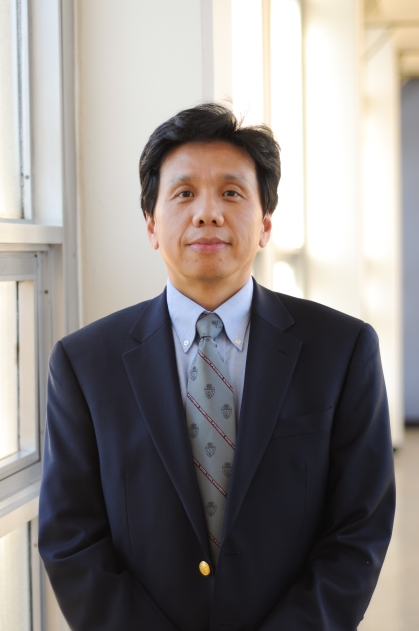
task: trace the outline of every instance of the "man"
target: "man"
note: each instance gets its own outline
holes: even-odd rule
[[[257,249],[268,244],[280,173],[279,148],[268,127],[241,127],[229,110],[212,103],[183,111],[159,127],[150,138],[141,157],[142,206],[152,247],[160,250],[170,275],[166,290],[156,298],[107,317],[61,340],[51,356],[44,476],[40,504],[40,552],[65,617],[74,631],[197,631],[239,629],[245,631],[355,631],[371,599],[390,538],[394,509],[394,478],[387,405],[376,334],[363,322],[318,304],[269,291],[251,280],[251,268]]]

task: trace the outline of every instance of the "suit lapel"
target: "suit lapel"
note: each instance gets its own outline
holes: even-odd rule
[[[242,502],[270,440],[296,364],[302,342],[283,331],[295,322],[277,296],[254,282],[254,294],[252,308],[249,344],[246,364],[245,379],[238,429],[234,464],[223,528],[223,540],[225,540],[239,512]]]
[[[171,322],[168,312],[165,292],[160,296],[149,302],[139,319],[130,332],[140,343],[138,347],[125,353],[123,359],[136,400],[157,450],[176,489],[203,548],[209,556],[209,546],[206,526],[195,472],[183,405],[180,392]]]

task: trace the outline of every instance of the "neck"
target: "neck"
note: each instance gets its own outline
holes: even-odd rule
[[[249,277],[240,279],[237,283],[232,283],[226,284],[225,280],[221,281],[211,281],[195,283],[189,281],[186,283],[179,282],[179,279],[173,279],[169,277],[171,282],[178,291],[193,301],[201,306],[207,311],[212,312],[234,295],[245,285]]]

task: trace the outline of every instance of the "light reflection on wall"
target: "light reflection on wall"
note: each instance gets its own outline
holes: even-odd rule
[[[304,242],[304,186],[303,151],[302,71],[301,10],[299,0],[271,0],[271,126],[281,146],[282,176],[278,192],[279,198],[278,207],[273,218],[273,241],[280,250],[293,250],[301,248]]]
[[[363,237],[362,316],[377,330],[389,403],[393,445],[400,446],[403,439],[403,410],[401,322],[401,245],[400,170],[399,107],[399,72],[394,42],[390,38],[364,66],[364,80],[363,141],[362,149]],[[367,48],[379,36],[380,32],[370,30],[367,35]]]
[[[231,6],[232,30],[232,90],[234,111],[239,117],[244,116],[245,124],[258,124],[263,121],[272,127],[281,147],[282,176],[278,191],[279,202],[273,218],[272,238],[267,247],[259,252],[254,268],[257,280],[266,286],[285,293],[302,296],[302,263],[304,239],[304,168],[303,135],[302,52],[302,34],[300,0],[272,0],[268,3],[261,0],[232,0]]]
[[[260,124],[263,119],[263,63],[262,40],[262,0],[232,0],[232,66],[233,108],[236,115],[245,117],[245,124]]]
[[[293,269],[289,263],[282,261],[278,261],[273,266],[273,290],[275,291],[302,298],[303,294],[302,289],[298,286],[294,269]]]

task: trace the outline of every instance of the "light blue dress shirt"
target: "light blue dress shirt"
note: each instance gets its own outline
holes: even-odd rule
[[[217,347],[221,356],[228,366],[233,386],[237,421],[239,417],[243,391],[250,325],[250,315],[253,292],[253,284],[251,276],[246,284],[234,295],[214,311],[221,319],[225,327],[217,338]],[[196,328],[196,321],[202,312],[209,313],[205,309],[178,291],[168,279],[167,286],[167,303],[172,325],[178,373],[182,398],[185,408],[186,404],[187,385],[190,367],[198,349],[198,342]]]

